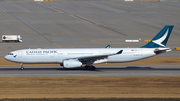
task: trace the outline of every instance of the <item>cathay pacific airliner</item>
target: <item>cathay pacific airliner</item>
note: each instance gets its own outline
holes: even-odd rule
[[[53,49],[24,49],[13,51],[8,54],[4,58],[9,61],[19,63],[21,64],[21,69],[24,69],[23,64],[59,64],[65,68],[75,68],[80,67],[85,64],[84,68],[90,70],[94,70],[97,68],[92,64],[109,63],[119,63],[135,61],[147,58],[163,53],[171,51],[172,49],[166,46],[168,40],[172,30],[174,26],[172,25],[167,25],[148,43],[145,45],[139,48],[111,48],[109,44],[106,48],[75,48],[59,49],[61,48]]]

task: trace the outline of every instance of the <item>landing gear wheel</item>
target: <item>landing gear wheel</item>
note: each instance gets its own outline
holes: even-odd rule
[[[24,70],[23,63],[20,64],[21,68],[19,69],[23,70],[23,68]]]
[[[85,66],[85,69],[88,70],[88,66]]]
[[[21,70],[25,69],[23,68],[25,67],[21,67]]]
[[[91,70],[96,70],[96,67],[92,66],[91,65]]]
[[[85,66],[85,69],[88,70],[96,70],[96,67],[92,66]]]

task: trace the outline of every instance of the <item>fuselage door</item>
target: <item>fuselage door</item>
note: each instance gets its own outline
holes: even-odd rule
[[[140,49],[139,48],[135,54],[135,56],[142,56],[142,50]]]
[[[23,53],[22,52],[18,52],[18,58],[22,58]]]

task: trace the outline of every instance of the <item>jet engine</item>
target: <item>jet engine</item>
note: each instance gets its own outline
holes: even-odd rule
[[[82,65],[83,64],[79,61],[75,60],[64,60],[63,63],[63,67],[66,68],[72,68],[81,67]]]

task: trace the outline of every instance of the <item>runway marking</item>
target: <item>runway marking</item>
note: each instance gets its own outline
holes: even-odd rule
[[[13,20],[11,21],[16,22],[18,20]]]
[[[62,48],[60,46],[53,42],[52,43],[60,48]]]
[[[58,12],[59,14],[59,12],[62,13],[66,13],[70,15],[71,17],[72,15],[68,12],[60,9],[54,8],[56,7],[51,7],[47,5],[42,3],[43,2],[39,2],[39,4],[49,8],[54,10]]]
[[[12,19],[13,17],[8,16],[7,18]]]
[[[99,25],[95,22],[91,21],[86,18],[82,17],[78,15],[74,15],[74,17],[78,18],[85,21],[90,22],[88,23]]]
[[[4,10],[4,9],[1,5],[0,8],[3,12],[6,12],[6,10]]]
[[[20,28],[26,28],[26,26],[20,26]]]
[[[23,23],[18,23],[20,22],[16,23],[16,24],[21,25]]]
[[[97,25],[103,28],[111,31],[122,35],[125,36],[129,36],[127,35],[113,29],[102,25]]]
[[[27,34],[35,34],[32,32],[27,32]]]
[[[66,35],[66,33],[61,33],[61,35]]]
[[[20,22],[22,22],[20,23],[25,25],[38,34],[43,37],[45,38],[43,39],[45,39],[51,43],[59,47],[60,49],[61,47],[50,40],[39,32],[34,28],[24,22],[15,16],[14,16],[10,13],[6,13],[9,15],[12,17],[13,17]],[[9,11],[7,10],[2,7],[0,7],[0,9],[4,11],[5,12]]]
[[[24,31],[31,31],[29,29],[25,29]]]
[[[124,36],[129,36],[127,35],[122,33],[114,29],[108,27],[101,24],[99,24],[86,18],[82,17],[78,15],[75,15],[73,16],[82,20],[90,23],[98,26],[107,30],[120,34]]]
[[[70,13],[66,11],[57,9],[58,8],[49,7],[49,6],[39,2],[38,4],[40,4],[49,8],[53,9],[57,11],[62,11],[60,12],[66,13],[73,17],[77,18],[90,23],[98,26],[107,30],[120,34],[124,36],[129,36],[127,35],[122,33],[116,30],[103,25],[96,22],[90,20],[81,16]]]

